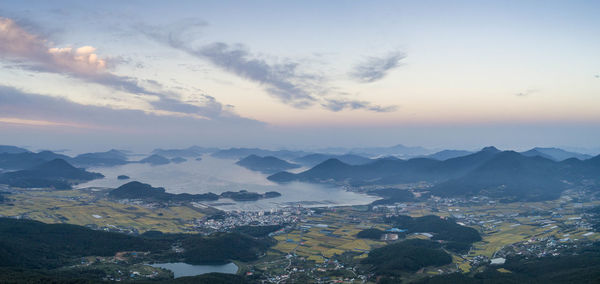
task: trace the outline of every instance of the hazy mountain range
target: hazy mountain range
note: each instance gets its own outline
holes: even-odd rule
[[[254,171],[258,171],[263,173],[270,174],[286,170],[293,169],[301,167],[300,165],[294,164],[288,162],[272,156],[260,157],[256,155],[251,155],[236,162],[236,164],[246,168]]]
[[[261,156],[261,157],[268,156],[273,156],[282,159],[292,159],[303,156],[309,154],[309,153],[302,151],[280,150],[275,151],[271,150],[267,150],[258,148],[229,148],[231,149],[220,150],[215,152],[210,155],[217,158],[232,159],[238,159],[252,155]]]
[[[493,147],[487,147],[473,154],[440,161],[428,158],[416,158],[407,160],[379,159],[367,164],[359,165],[350,165],[335,159],[330,159],[306,171],[297,174],[281,172],[268,177],[268,179],[277,182],[299,181],[359,185],[390,185],[426,181],[434,184],[431,190],[437,195],[447,196],[472,195],[480,193],[512,200],[524,199],[537,200],[556,198],[566,187],[579,185],[586,181],[600,181],[600,156],[582,161],[574,157],[560,162],[540,156],[528,156],[512,151],[501,151]]]
[[[312,167],[325,161],[334,158],[339,160],[347,164],[354,165],[358,165],[368,163],[373,161],[372,159],[357,155],[353,154],[345,154],[341,155],[331,154],[324,154],[314,153],[316,154],[311,154],[301,157],[294,159],[293,161],[307,167]]]
[[[557,197],[564,189],[600,179],[600,158],[556,148],[535,148],[520,153],[512,151],[501,151],[493,147],[487,147],[475,153],[461,150],[446,150],[416,158],[400,159],[394,154],[401,150],[416,154],[423,149],[398,145],[393,147],[359,148],[367,154],[386,153],[391,155],[375,158],[353,154],[333,154],[283,150],[274,151],[255,148],[234,148],[212,152],[213,157],[232,158],[249,153],[261,153],[245,155],[237,164],[252,170],[273,174],[267,178],[276,182],[300,181],[358,185],[389,185],[425,181],[433,184],[432,193],[443,196],[484,194],[503,197],[508,200],[531,199],[547,199]],[[47,151],[35,153],[15,146],[0,146],[0,166],[6,173],[2,175],[2,182],[16,186],[55,187],[67,188],[78,182],[98,177],[89,176],[79,167],[114,166],[135,162],[156,165],[185,162],[180,156],[168,158],[157,153],[137,161],[128,160],[127,154],[118,150],[82,154],[74,157]],[[169,156],[180,155],[188,157],[195,157],[217,149],[194,147],[183,149],[154,150]],[[58,175],[46,175],[47,164],[51,161],[70,174],[76,173],[80,176]],[[296,174],[283,172],[300,166],[313,167],[309,170]]]
[[[545,148],[537,147],[530,150],[520,153],[526,156],[538,156],[546,158],[557,161],[562,161],[571,158],[576,158],[582,160],[588,159],[592,157],[591,155],[583,154],[572,152],[557,148]]]

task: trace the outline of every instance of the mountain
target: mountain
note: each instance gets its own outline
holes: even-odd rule
[[[553,199],[558,198],[563,190],[567,188],[567,184],[562,180],[569,179],[568,172],[564,170],[564,165],[540,156],[528,157],[512,151],[506,151],[498,154],[492,159],[476,169],[462,177],[438,184],[431,189],[432,193],[442,196],[483,194],[494,197],[503,198],[510,201],[522,200],[533,201]]]
[[[365,164],[374,161],[368,158],[357,155],[349,154],[342,155],[326,154],[320,154],[311,154],[294,159],[293,161],[307,167],[312,167],[325,161],[329,159],[335,158],[347,164],[355,165]]]
[[[56,159],[62,159],[66,161],[70,160],[71,158],[69,156],[52,152],[53,151],[49,151],[45,150],[47,151],[41,151],[36,154],[36,156],[44,160],[49,161]],[[23,153],[26,154],[28,153]]]
[[[465,156],[473,153],[474,152],[462,150],[443,150],[433,154],[424,156],[424,157],[437,160],[441,160],[441,161],[449,159],[454,158]]]
[[[219,150],[218,148],[208,148],[196,146],[192,146],[184,149],[157,149],[153,150],[152,154],[158,155],[171,158],[176,157],[197,157],[207,153],[211,153],[215,152]]]
[[[388,147],[374,147],[354,148],[349,151],[349,153],[354,154],[371,157],[380,156],[390,156],[388,155],[403,157],[412,157],[426,155],[431,153],[431,151],[422,147],[416,146],[407,146],[400,144],[394,146]]]
[[[373,272],[379,275],[393,275],[399,271],[410,272],[414,272],[425,267],[432,266],[440,266],[452,263],[452,256],[443,250],[441,244],[427,240],[415,239],[411,239],[393,243],[374,249],[369,252],[368,256],[360,262],[371,265]],[[391,283],[402,283],[398,281],[388,282]]]
[[[47,151],[43,151],[38,153],[29,152],[15,153],[4,153],[0,154],[0,169],[13,170],[19,170],[28,169],[46,162],[56,159],[70,160],[71,158],[65,155],[59,154],[53,152]]]
[[[12,172],[8,172],[0,175],[0,183],[7,184],[11,186],[28,188],[32,187],[36,188],[41,187],[52,187],[58,189],[70,189],[72,185],[82,182],[104,177],[102,174],[89,172],[79,168],[74,167],[67,162],[61,159],[56,159],[39,165],[27,170],[21,170]]]
[[[162,156],[154,154],[139,161],[139,163],[145,163],[153,165],[163,165],[168,164],[172,161]]]
[[[116,199],[135,199],[144,200],[150,202],[188,201],[199,201],[216,200],[218,199],[218,195],[212,193],[200,194],[177,194],[167,193],[163,187],[152,187],[151,185],[142,183],[137,181],[132,181],[121,186],[109,192],[109,197]]]
[[[296,180],[300,181],[319,182],[326,180],[332,180],[332,181],[345,179],[348,175],[352,175],[355,171],[353,166],[344,163],[336,159],[330,159],[304,172],[298,174],[294,174],[286,172],[280,172],[268,177],[269,180],[277,182],[288,182]]]
[[[84,167],[95,166],[113,166],[126,164],[128,163],[126,154],[120,151],[112,149],[112,150],[105,152],[87,153],[79,155],[70,160],[75,165]]]
[[[468,155],[455,158],[448,159],[440,162],[440,170],[449,173],[442,178],[445,179],[461,176],[475,169],[490,160],[497,154],[503,152],[496,148],[492,146],[488,146],[475,153]]]
[[[562,149],[556,148],[545,148],[537,147],[521,153],[522,155],[531,157],[532,156],[538,156],[546,158],[557,161],[562,161],[571,158],[576,158],[580,160],[585,160],[591,158],[590,155],[573,152],[566,151]]]
[[[97,231],[85,227],[68,224],[45,224],[37,221],[0,218],[0,266],[4,267],[33,268],[49,269],[72,265],[73,261],[89,255],[104,256],[113,256],[117,252],[127,250],[139,250],[148,251],[158,249],[165,251],[169,249],[170,244],[146,240],[141,238],[113,232]]]
[[[586,160],[585,159],[584,163],[592,167],[600,168],[600,155],[598,155],[594,157]]]
[[[237,162],[236,164],[248,169],[268,174],[301,167],[295,164],[293,164],[288,162],[272,156],[260,157],[256,155],[251,155],[244,158]]]
[[[573,158],[559,162],[539,156],[528,157],[513,151],[501,151],[493,147],[487,147],[473,154],[441,161],[424,158],[417,158],[406,160],[379,159],[371,163],[363,165],[349,165],[336,159],[330,159],[306,171],[296,174],[282,172],[269,176],[268,179],[277,182],[303,181],[308,182],[360,185],[390,185],[424,181],[434,184],[430,191],[437,196],[460,196],[480,194],[503,198],[507,201],[528,200],[542,200],[555,199],[569,186],[591,181],[600,182],[600,156],[583,161]]]
[[[6,145],[0,145],[0,154],[13,154],[24,153],[31,152],[26,149],[14,146]]]
[[[303,151],[278,150],[278,151],[267,150],[256,148],[229,148],[231,149],[221,150],[214,153],[210,155],[217,158],[228,159],[240,159],[246,157],[250,155],[263,156],[273,156],[282,159],[287,159],[289,160],[309,154]]]
[[[430,181],[434,182],[460,176],[475,168],[496,154],[499,150],[493,147],[487,147],[476,153],[461,157],[441,161],[425,158],[416,158],[408,160],[382,158],[367,164],[359,165],[351,165],[344,163],[337,159],[330,159],[304,172],[296,174],[286,173],[278,173],[267,178],[276,182],[287,182],[294,181],[347,183],[355,185],[366,184],[392,184],[423,181]]]

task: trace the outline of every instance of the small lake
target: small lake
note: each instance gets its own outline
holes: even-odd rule
[[[220,265],[192,265],[184,263],[178,262],[180,263],[164,263],[152,264],[149,266],[161,268],[169,270],[173,272],[175,278],[190,276],[195,276],[208,273],[217,272],[217,273],[236,274],[238,270],[237,264],[231,263]]]
[[[254,201],[238,202],[227,199],[222,199],[212,202],[205,202],[206,205],[213,206],[222,210],[265,210],[293,205],[301,205],[306,207],[325,206],[358,205],[367,204],[379,198],[347,191],[341,187],[297,182],[278,184],[266,180],[268,175],[246,169],[235,164],[236,160],[214,158],[205,154],[200,162],[192,158],[183,163],[162,165],[155,166],[135,163],[112,167],[94,167],[87,170],[103,173],[106,177],[78,185],[77,188],[92,187],[100,187],[115,188],[131,181],[138,181],[149,184],[155,187],[164,187],[169,193],[189,193],[194,194],[212,192],[217,194],[227,191],[235,191],[244,190],[261,193],[269,191],[277,191],[283,195],[279,197]],[[130,180],[118,180],[117,175],[125,175],[130,176]]]

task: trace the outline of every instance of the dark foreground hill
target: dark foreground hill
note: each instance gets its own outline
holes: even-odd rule
[[[484,284],[527,283],[545,284],[558,283],[600,283],[600,243],[596,242],[588,246],[578,247],[571,251],[566,251],[557,256],[553,256],[537,258],[513,257],[507,258],[505,264],[497,266],[489,266],[476,272],[468,274],[457,273],[435,276],[421,280],[415,283],[441,284],[452,283]],[[510,272],[508,273],[499,271],[500,268]]]
[[[470,227],[459,225],[451,219],[445,218],[440,218],[439,216],[431,215],[413,218],[413,217],[402,215],[391,217],[386,220],[386,221],[395,227],[403,229],[408,233],[414,233],[425,232],[433,234],[432,240],[443,240],[449,242],[457,242],[469,245],[482,239],[478,231]]]
[[[379,275],[397,275],[407,271],[412,272],[416,271],[424,267],[431,266],[440,266],[452,263],[452,257],[442,249],[440,244],[432,241],[416,239],[411,239],[395,243],[379,248],[372,250],[362,263],[374,266],[374,272]]]
[[[4,173],[0,175],[0,183],[16,187],[31,188],[41,188],[50,187],[58,189],[70,189],[72,185],[91,180],[101,178],[104,176],[98,173],[89,172],[83,169],[74,167],[62,159],[55,159],[34,167],[30,169]]]
[[[0,267],[41,268],[47,269],[60,267],[71,263],[74,258],[91,255],[104,256],[110,256],[119,251],[129,250],[148,251],[165,250],[169,248],[168,243],[147,240],[123,234],[92,230],[84,227],[66,224],[47,224],[36,221],[0,218]]]
[[[236,162],[236,164],[248,169],[261,172],[267,174],[271,174],[273,173],[301,167],[299,165],[293,164],[275,157],[271,156],[262,157],[255,155],[250,155]]]
[[[176,261],[192,264],[215,264],[233,261],[254,261],[274,243],[270,238],[258,238],[238,233],[218,233],[206,236],[195,234],[164,234],[157,232],[148,235],[134,236],[110,232],[92,230],[81,226],[65,224],[47,224],[36,221],[0,218],[0,283],[17,283],[21,282],[38,283],[99,283],[106,274],[99,270],[88,270],[72,267],[81,262],[81,258],[87,256],[113,256],[120,251],[141,251],[150,253],[146,257],[158,262]],[[173,280],[167,283],[244,283],[244,278],[239,276],[218,274],[212,274],[205,276],[189,277]],[[181,252],[172,251],[174,244],[182,248]]]
[[[500,151],[493,147],[486,147],[479,152],[442,161],[424,158],[416,158],[408,160],[380,159],[364,165],[350,165],[335,159],[328,160],[306,171],[296,174],[282,172],[269,176],[268,179],[277,182],[303,181],[307,182],[358,185],[390,185],[425,181],[433,184],[432,193],[441,196],[459,196],[481,194],[504,198],[508,201],[527,200],[545,200],[557,198],[563,190],[570,186],[600,182],[600,156],[583,161],[573,158],[559,162],[539,156],[527,156],[511,151]]]

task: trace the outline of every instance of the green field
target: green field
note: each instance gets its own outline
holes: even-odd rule
[[[16,194],[5,195],[11,201],[0,204],[0,215],[10,217],[18,217],[31,219],[49,223],[67,223],[79,225],[95,225],[101,227],[114,227],[135,229],[141,233],[150,230],[158,230],[171,233],[191,231],[192,221],[205,215],[202,211],[190,206],[180,206],[157,208],[151,208],[138,205],[123,204],[102,198],[102,193],[86,190],[75,189],[62,191],[23,190]]]

